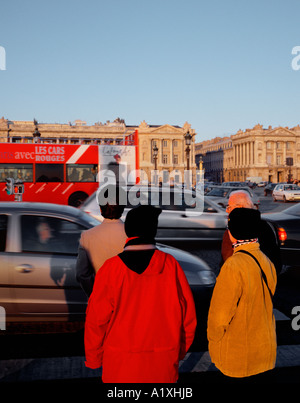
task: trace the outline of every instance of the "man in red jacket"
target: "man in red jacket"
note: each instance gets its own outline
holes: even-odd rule
[[[194,301],[190,288],[184,273],[178,262],[170,255],[160,251],[155,246],[155,238],[160,210],[151,206],[140,206],[128,212],[125,223],[125,232],[129,238],[122,253],[106,261],[97,273],[93,290],[88,304],[85,327],[85,344],[86,366],[90,368],[98,368],[103,366],[102,381],[112,383],[172,383],[178,380],[178,360],[183,359],[193,341],[196,325],[196,317]]]

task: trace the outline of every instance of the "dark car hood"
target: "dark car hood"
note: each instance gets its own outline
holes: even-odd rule
[[[266,220],[268,221],[272,221],[276,222],[284,220],[284,221],[289,220],[293,220],[298,217],[290,214],[283,213],[285,212],[283,210],[282,212],[274,213],[265,213],[261,215],[261,218]]]

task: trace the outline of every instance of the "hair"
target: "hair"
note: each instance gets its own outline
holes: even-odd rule
[[[254,207],[253,203],[250,196],[248,192],[243,190],[238,190],[231,192],[229,199],[234,199],[234,205],[241,207],[253,209]]]
[[[126,195],[125,196],[127,201],[127,196],[126,191],[113,184],[107,184],[102,186],[97,193],[97,200],[103,217],[109,219],[117,219],[121,217],[126,206],[122,201],[122,196]]]
[[[125,206],[123,205],[111,205],[107,203],[104,205],[100,205],[100,208],[102,216],[107,219],[118,219],[122,216]]]

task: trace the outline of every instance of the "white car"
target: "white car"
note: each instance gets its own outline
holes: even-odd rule
[[[300,187],[296,185],[290,184],[278,184],[274,189],[272,194],[273,198],[274,201],[281,200],[285,202],[290,201],[300,201]]]

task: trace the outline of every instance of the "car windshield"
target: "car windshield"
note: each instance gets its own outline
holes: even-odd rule
[[[291,215],[300,216],[300,203],[298,204],[297,204],[284,210],[283,212],[286,214]]]
[[[284,188],[284,190],[300,190],[300,187],[296,185],[285,185]]]
[[[213,189],[205,195],[208,196],[225,197],[226,197],[230,190],[230,189],[219,188],[215,188]]]

